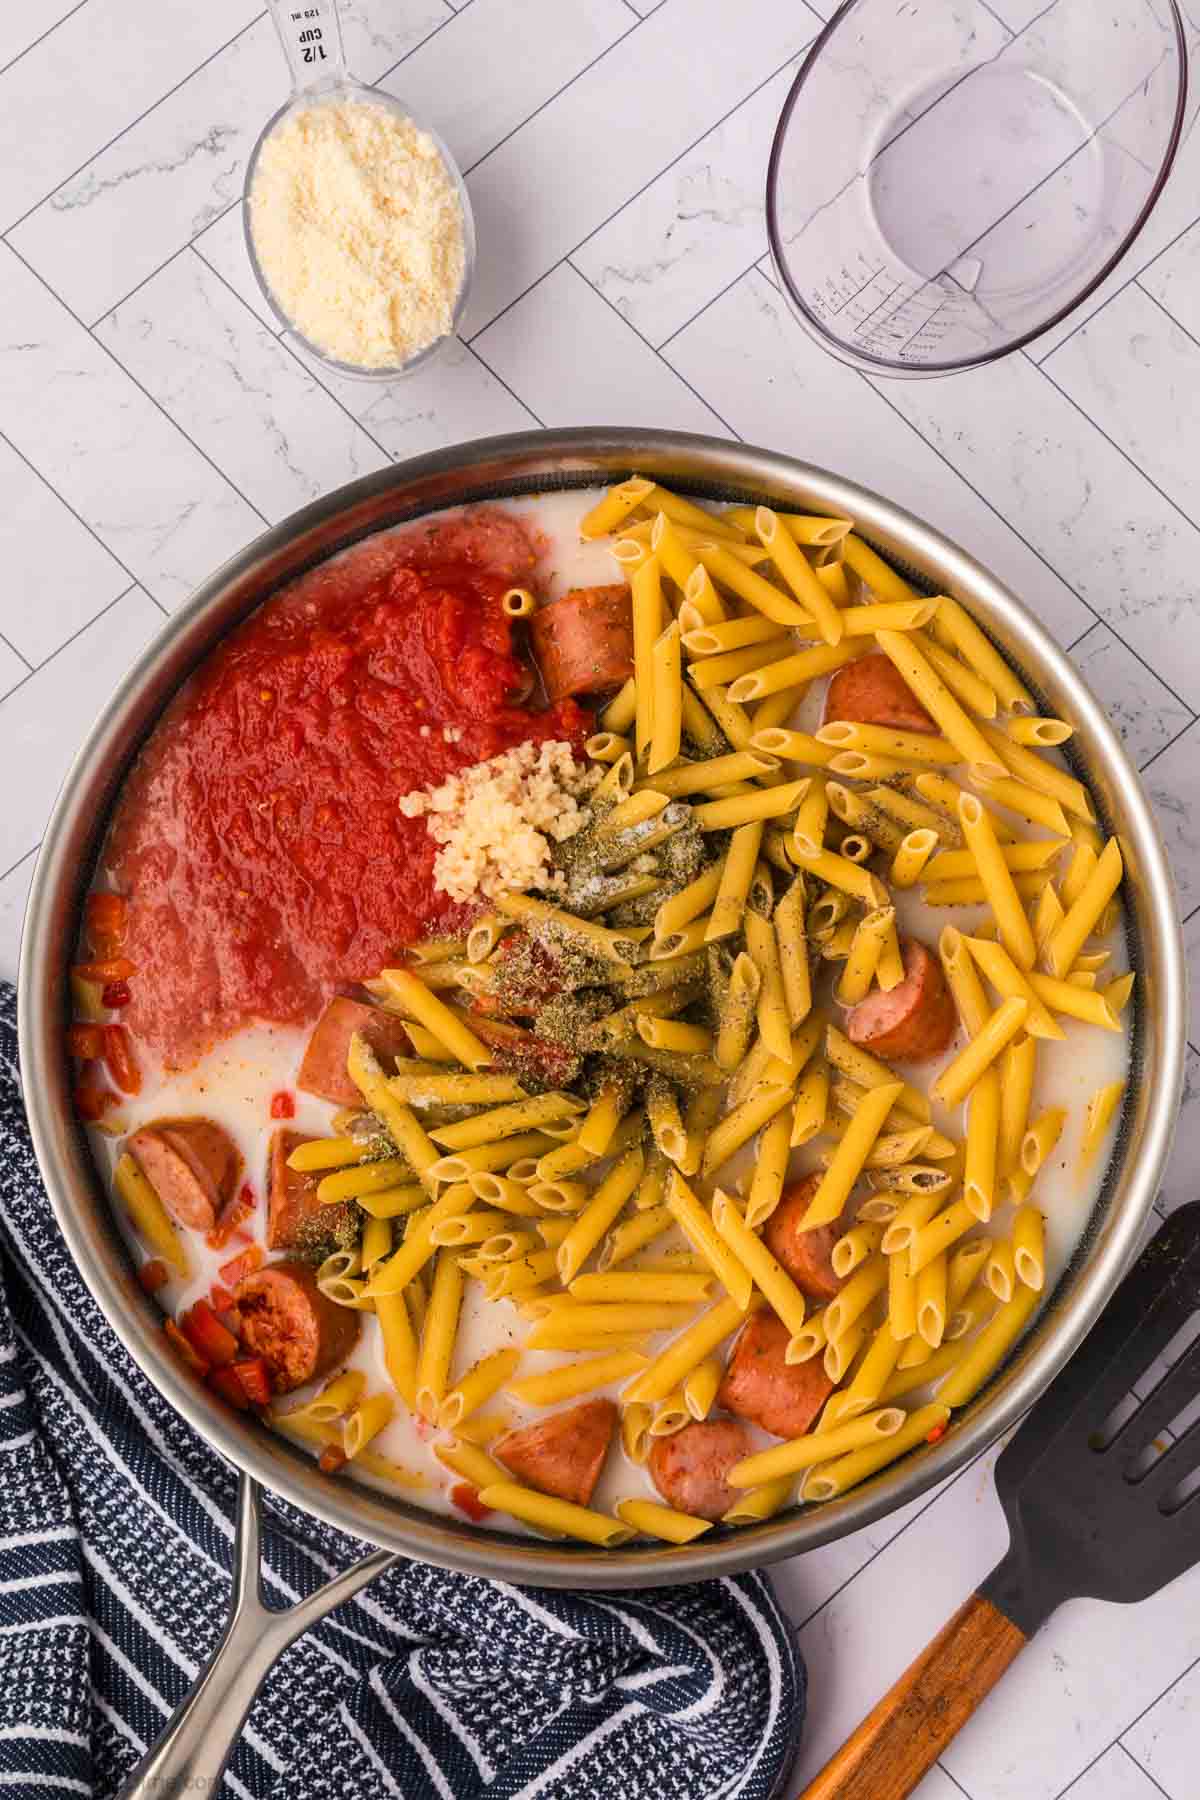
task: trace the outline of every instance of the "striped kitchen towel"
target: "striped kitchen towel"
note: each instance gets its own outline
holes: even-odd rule
[[[804,1667],[765,1577],[756,1574],[668,1589],[599,1595],[520,1589],[411,1562],[397,1564],[289,1649],[266,1680],[221,1787],[221,1795],[278,1800],[660,1800],[766,1800],[785,1780],[805,1704]],[[0,987],[0,1796],[112,1795],[187,1691],[220,1633],[227,1601],[236,1497],[236,1475],[158,1394],[124,1350],[86,1290],[58,1232],[35,1162],[20,1102],[12,988]],[[295,1599],[359,1557],[365,1546],[271,1496],[265,1506],[265,1590],[278,1605]]]

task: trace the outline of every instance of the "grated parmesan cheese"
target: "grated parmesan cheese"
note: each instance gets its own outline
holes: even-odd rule
[[[569,743],[558,741],[536,745],[526,742],[492,759],[469,767],[433,789],[413,791],[398,802],[401,813],[409,818],[424,817],[429,833],[442,847],[434,863],[435,886],[457,902],[535,888],[557,892],[564,878],[551,870],[551,847],[575,835],[591,816],[584,800],[603,773],[576,762]]]
[[[249,199],[250,231],[262,273],[279,307],[310,342],[329,357],[363,368],[399,366],[449,332],[465,266],[463,215],[456,188],[432,137],[380,105],[344,101],[313,105],[288,115],[262,146]]]

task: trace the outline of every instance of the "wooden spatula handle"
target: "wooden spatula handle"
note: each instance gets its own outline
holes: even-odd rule
[[[965,1603],[800,1796],[798,1800],[905,1800],[1025,1645],[1026,1635],[989,1601],[976,1593]]]

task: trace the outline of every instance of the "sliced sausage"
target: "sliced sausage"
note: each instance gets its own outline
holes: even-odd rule
[[[288,1167],[288,1158],[298,1145],[314,1140],[284,1127],[271,1137],[266,1245],[269,1250],[295,1251],[311,1257],[352,1241],[357,1234],[358,1210],[351,1202],[323,1205],[316,1195],[322,1172],[301,1172]]]
[[[957,1026],[955,1004],[938,959],[919,940],[908,938],[902,940],[904,979],[889,991],[874,990],[848,1012],[846,1030],[851,1041],[885,1060],[920,1061],[937,1056],[947,1048]]]
[[[613,1437],[619,1412],[613,1400],[597,1397],[508,1434],[490,1447],[491,1454],[522,1481],[542,1492],[585,1506],[589,1503]]]
[[[718,1405],[780,1438],[795,1438],[808,1431],[834,1387],[819,1357],[790,1367],[784,1359],[790,1332],[776,1314],[765,1310],[751,1317],[736,1340],[717,1398]]]
[[[669,1506],[693,1516],[718,1521],[743,1495],[726,1483],[729,1469],[755,1450],[747,1427],[732,1418],[691,1422],[676,1433],[653,1440],[647,1466],[658,1492]]]
[[[200,1117],[156,1120],[132,1134],[126,1145],[173,1219],[196,1231],[211,1231],[220,1212],[235,1191],[242,1171],[242,1159],[231,1137],[223,1128],[209,1120]]]
[[[937,726],[890,659],[877,651],[841,667],[830,679],[825,704],[825,722],[844,720],[930,734],[937,734]]]
[[[764,1229],[763,1238],[767,1246],[807,1297],[822,1302],[834,1298],[842,1286],[832,1267],[832,1249],[842,1232],[842,1226],[825,1225],[805,1230],[801,1229],[801,1223],[821,1179],[819,1171],[786,1188]]]
[[[347,1073],[346,1067],[351,1037],[358,1031],[389,1070],[395,1057],[408,1054],[409,1042],[402,1019],[384,1009],[343,997],[336,997],[328,1002],[309,1040],[296,1082],[297,1088],[338,1105],[361,1105],[361,1095]]]
[[[280,1260],[255,1271],[238,1283],[233,1293],[240,1318],[243,1347],[252,1355],[261,1355],[268,1367],[275,1393],[286,1393],[324,1375],[344,1361],[357,1341],[360,1326],[359,1313],[334,1303],[318,1289],[315,1269],[300,1261]]]
[[[623,583],[574,589],[555,602],[538,610],[530,621],[532,645],[551,704],[567,696],[599,693],[619,686],[635,672],[630,588]]]

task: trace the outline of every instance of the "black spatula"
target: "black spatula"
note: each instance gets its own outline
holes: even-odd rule
[[[1152,1240],[1075,1357],[1049,1387],[998,1460],[995,1481],[1009,1523],[1010,1545],[1006,1556],[801,1796],[801,1800],[905,1800],[1041,1624],[1065,1599],[1082,1596],[1126,1603],[1146,1598],[1200,1560],[1200,1416],[1172,1441],[1162,1434],[1200,1395],[1200,1335],[1187,1336],[1200,1330],[1200,1206],[1200,1201],[1177,1211]],[[1180,1352],[1157,1380],[1153,1366],[1168,1348]]]

